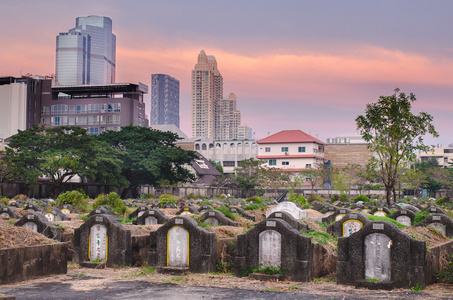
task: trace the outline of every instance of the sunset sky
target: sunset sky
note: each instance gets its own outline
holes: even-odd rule
[[[364,1],[301,1],[232,0],[226,1],[169,0],[155,1],[56,1],[12,1],[0,0],[0,24],[2,29],[0,48],[0,76],[17,76],[28,73],[44,75],[55,73],[55,40],[58,33],[75,27],[75,17],[92,15],[109,16],[113,22],[113,32],[117,38],[116,82],[143,82],[149,86],[152,73],[166,73],[180,80],[180,107],[181,129],[190,137],[191,73],[201,49],[215,57],[224,80],[224,96],[233,91],[238,97],[238,108],[242,114],[242,123],[252,128],[256,139],[287,129],[300,129],[324,141],[329,137],[356,134],[355,118],[364,112],[366,104],[377,101],[379,95],[390,95],[396,87],[407,93],[413,92],[417,99],[412,108],[415,112],[424,111],[432,115],[441,138],[424,137],[427,144],[453,144],[453,1]],[[149,95],[147,95],[147,110],[149,115]]]

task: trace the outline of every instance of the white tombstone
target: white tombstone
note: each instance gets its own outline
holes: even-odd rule
[[[139,211],[137,216],[139,217],[145,213],[145,211]]]
[[[158,220],[157,218],[152,216],[149,216],[145,218],[145,225],[153,225],[158,224]]]
[[[96,224],[91,227],[90,232],[90,247],[89,245],[90,252],[89,257],[90,261],[99,260],[105,261],[107,257],[108,243],[107,229],[104,225],[100,224]]]
[[[47,212],[49,213],[45,213],[45,215],[46,219],[50,222],[54,222],[55,220],[55,215],[53,213]]]
[[[205,222],[207,222],[211,224],[212,226],[216,226],[219,225],[219,221],[215,218],[214,217],[210,217],[206,219]]]
[[[274,212],[278,212],[282,211],[288,213],[296,219],[307,218],[308,216],[308,212],[301,210],[295,203],[287,201],[286,201],[279,203],[276,207],[271,209],[266,212],[266,218]]]
[[[373,215],[375,216],[386,217],[386,213],[383,211],[376,211]]]
[[[348,237],[352,234],[360,230],[363,226],[364,225],[360,222],[356,220],[349,220],[343,223],[343,235],[344,237]]]
[[[63,208],[62,207],[61,212],[66,215],[70,214],[70,210],[67,208]]]
[[[36,223],[32,222],[25,222],[23,226],[32,230],[33,231],[38,232],[38,225]]]
[[[365,279],[376,279],[380,281],[389,281],[391,278],[391,239],[387,235],[380,233],[373,233],[365,236]]]
[[[446,226],[440,223],[436,222],[433,222],[428,225],[428,226],[433,228],[441,232],[444,237],[446,237]]]
[[[10,218],[10,215],[6,212],[2,212],[4,213],[1,213],[2,218],[3,217]]]
[[[405,215],[401,215],[396,218],[396,221],[403,225],[407,226],[411,226],[411,218]]]
[[[335,221],[338,221],[342,219],[345,215],[346,214],[339,214],[335,217]]]
[[[189,265],[188,257],[189,249],[189,234],[187,230],[180,226],[173,226],[168,232],[167,256],[168,262],[168,266],[175,267],[188,267]]]
[[[335,213],[335,211],[329,211],[324,215],[327,217]]]
[[[274,230],[265,230],[259,234],[259,262],[260,266],[269,267],[269,266],[278,267],[281,265],[281,234]]]

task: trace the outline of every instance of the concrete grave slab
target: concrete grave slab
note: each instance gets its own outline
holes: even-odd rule
[[[61,241],[61,235],[62,229],[59,227],[54,225],[50,222],[47,219],[43,214],[35,212],[30,212],[21,217],[19,221],[15,223],[15,226],[24,226],[44,235],[45,236],[56,240]]]
[[[309,231],[309,226],[306,224],[294,218],[293,216],[286,212],[280,211],[282,212],[274,212],[268,216],[270,217],[268,218],[278,218],[283,220],[286,222],[293,228],[300,232],[301,231],[305,232]]]
[[[133,222],[134,225],[150,225],[161,224],[165,224],[170,218],[167,216],[160,210],[156,208],[150,208],[152,209],[145,210],[142,215],[141,215],[135,220]]]
[[[417,226],[429,226],[442,232],[443,236],[450,238],[453,238],[453,220],[446,215],[444,214],[431,214],[421,222],[416,225]]]
[[[356,232],[357,232],[363,228],[363,226],[371,222],[368,217],[360,213],[354,213],[352,212],[347,214],[341,219],[333,224],[327,226],[327,232],[340,237],[347,237]]]
[[[299,208],[295,203],[287,201],[285,201],[280,203],[275,207],[271,209],[266,212],[266,218],[274,212],[278,212],[281,211],[289,213],[292,216],[296,219],[307,218],[308,218],[308,212],[306,212]]]
[[[225,216],[222,212],[215,210],[205,212],[200,218],[201,222],[208,222],[212,225],[214,226],[219,225],[234,226],[238,227],[238,223]]]

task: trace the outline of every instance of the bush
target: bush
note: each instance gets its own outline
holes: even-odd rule
[[[436,273],[436,277],[438,281],[447,283],[452,284],[453,284],[453,253],[450,260],[446,266],[444,266],[442,271]]]
[[[421,222],[427,217],[431,214],[430,213],[426,211],[420,211],[415,214],[414,222],[413,226],[414,225]]]
[[[366,202],[370,202],[370,199],[365,195],[359,195],[354,198],[354,202],[356,203],[360,201]]]
[[[57,206],[65,204],[69,204],[73,205],[76,209],[83,212],[87,210],[88,202],[85,195],[80,192],[76,190],[72,190],[74,191],[68,191],[59,195],[56,200],[56,204]]]
[[[153,194],[142,194],[139,199],[141,200],[145,200],[154,199],[157,197]]]
[[[450,199],[449,198],[444,196],[445,197],[442,197],[438,199],[437,199],[435,203],[440,206],[445,204],[445,203],[449,202]]]
[[[299,204],[302,206],[302,205],[306,204],[306,199],[303,195],[299,194],[293,194],[289,197],[289,201]]]
[[[19,200],[24,201],[28,200],[28,196],[27,196],[23,194],[20,194],[15,196],[14,195],[13,200]]]
[[[192,193],[189,194],[185,197],[188,199],[198,200],[197,199],[199,198]]]
[[[251,204],[242,208],[245,210],[256,210],[260,208],[261,207],[257,204]]]
[[[213,198],[220,200],[225,199],[228,197],[224,194],[217,194],[213,196],[215,197]]]
[[[214,210],[217,210],[221,212],[227,217],[234,221],[235,221],[235,216],[233,212],[231,211],[229,207],[219,207]]]
[[[104,194],[97,195],[99,196],[95,199],[94,205],[93,203],[93,208],[96,208],[101,206],[106,205],[110,206],[113,210],[113,211],[122,215],[126,212],[126,207],[117,193],[113,192],[110,193],[106,195]]]
[[[314,201],[325,202],[324,198],[321,197],[321,196],[314,194],[310,194],[310,197],[309,195],[308,200],[310,203]]]
[[[9,205],[9,201],[10,199],[6,197],[2,197],[4,198],[1,198],[0,203],[2,203],[6,205]]]
[[[260,204],[264,202],[263,201],[260,197],[256,196],[252,196],[252,197],[246,199],[245,201],[250,202],[252,201],[256,203],[256,204]]]
[[[331,197],[331,201],[333,201],[334,202],[339,201],[339,195],[336,194],[332,194]]]
[[[168,204],[177,204],[179,198],[174,196],[171,194],[161,194],[159,198],[158,206],[162,207]]]
[[[339,196],[339,200],[343,202],[348,202],[349,200],[348,201],[348,197],[345,193],[341,193]]]

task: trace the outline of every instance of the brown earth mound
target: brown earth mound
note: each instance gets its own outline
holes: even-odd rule
[[[429,247],[433,247],[444,243],[450,241],[450,239],[443,237],[441,233],[437,231],[427,227],[407,227],[403,229],[402,230],[402,231],[408,234],[415,239],[418,240],[426,241],[426,246]]]
[[[0,219],[0,249],[9,248],[16,248],[21,247],[48,244],[57,243],[57,241],[50,239],[39,233],[33,231],[25,227],[17,227],[9,223],[10,220]]]

